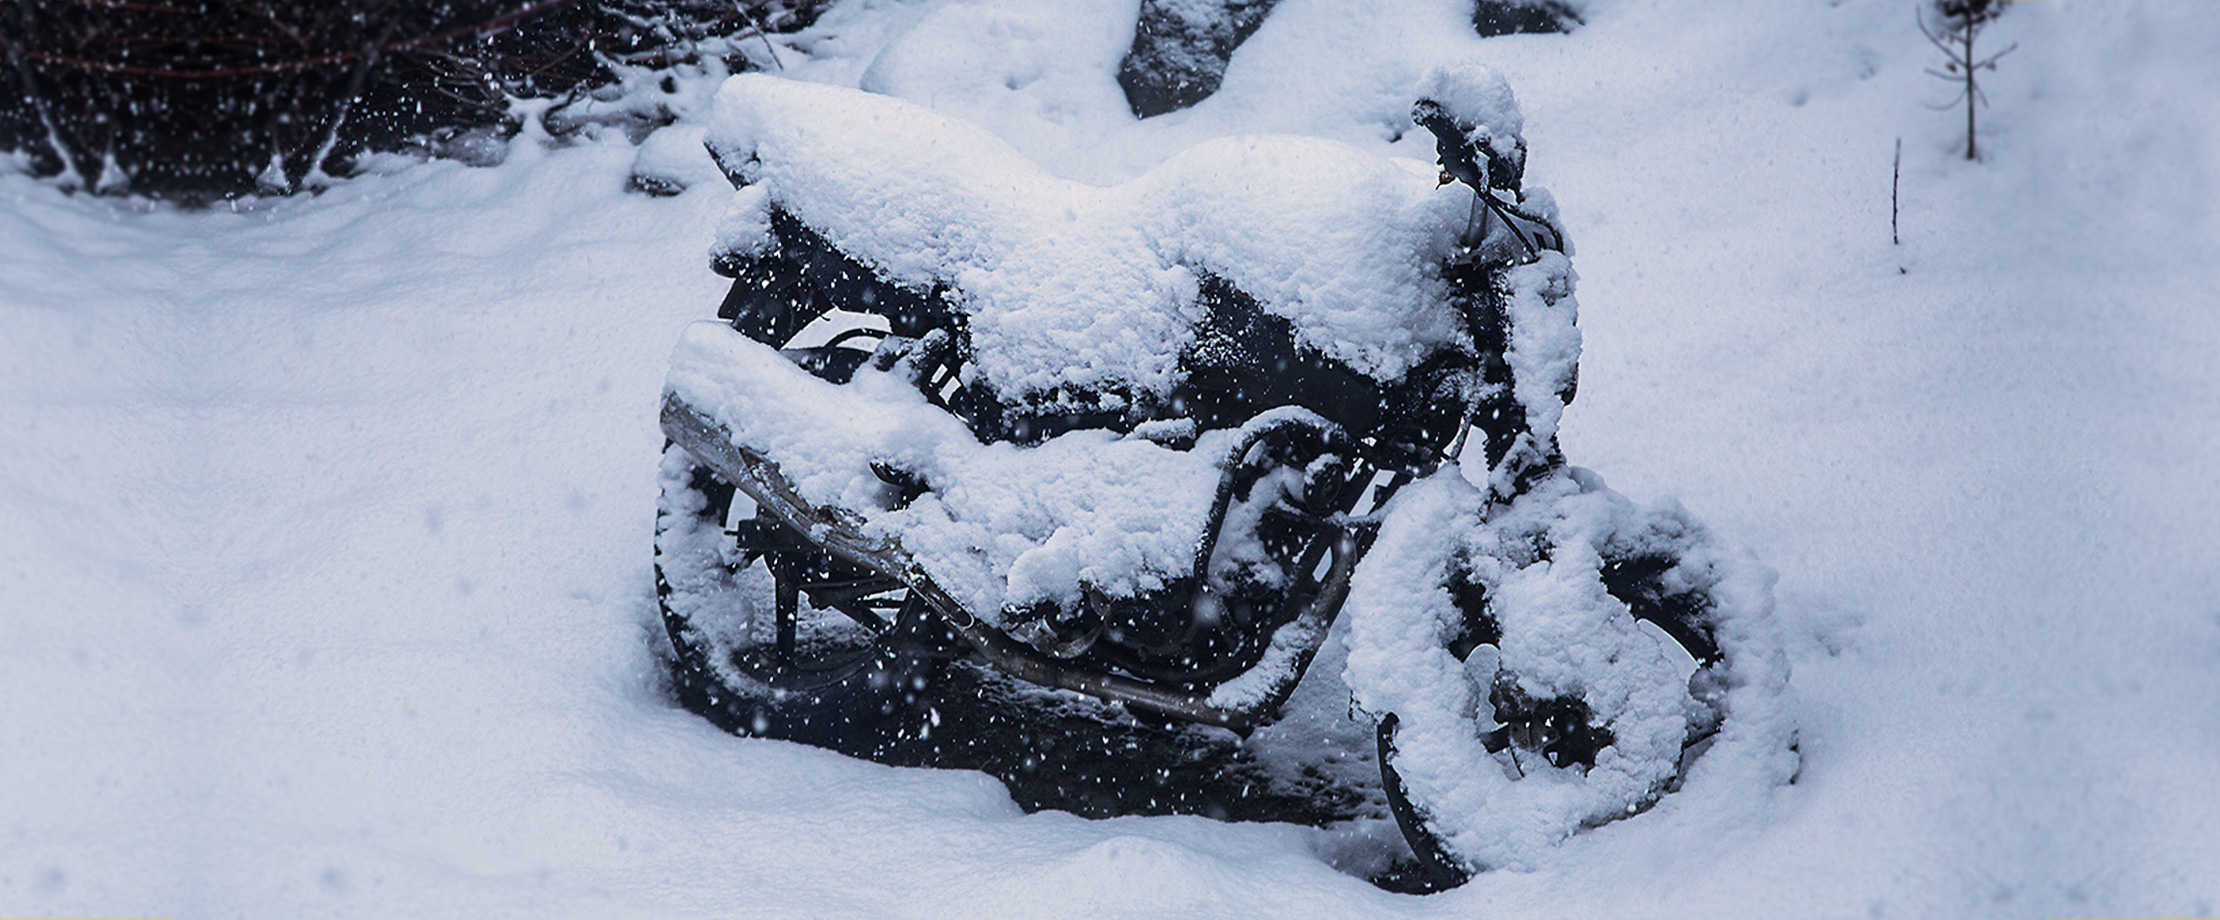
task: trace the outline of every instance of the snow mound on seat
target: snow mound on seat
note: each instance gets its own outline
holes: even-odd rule
[[[948,284],[969,316],[975,359],[991,385],[1006,393],[1034,392],[1056,386],[1121,386],[1162,394],[1174,384],[1177,358],[1199,316],[1198,280],[1205,272],[1223,277],[1293,323],[1301,342],[1378,379],[1396,379],[1427,354],[1459,340],[1459,321],[1437,269],[1474,216],[1474,196],[1466,188],[1439,188],[1431,164],[1377,156],[1338,142],[1272,135],[1205,141],[1124,184],[1104,188],[1056,178],[983,129],[899,99],[750,73],[732,78],[719,93],[707,143],[746,183],[720,245],[735,252],[760,246],[761,209],[784,208],[840,248],[898,283],[924,288]]]

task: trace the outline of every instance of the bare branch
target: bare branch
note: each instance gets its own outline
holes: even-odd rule
[[[1973,66],[1994,70],[1996,61],[2013,51],[2019,46],[2016,43],[1982,60]]]
[[[1944,40],[1927,27],[1924,16],[1919,14],[1919,10],[1915,6],[1915,21],[1923,35],[1932,43],[1946,54],[1955,57],[1955,49],[1946,44]]]

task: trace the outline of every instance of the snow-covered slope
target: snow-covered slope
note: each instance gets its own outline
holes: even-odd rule
[[[37,916],[2075,916],[2220,914],[2220,548],[2219,377],[2220,127],[2202,107],[2220,87],[2220,9],[2189,2],[2015,3],[1990,35],[2022,44],[1991,79],[1984,164],[1957,160],[1954,117],[1921,106],[1945,97],[1906,2],[1596,0],[1574,35],[1467,39],[1459,3],[1285,0],[1229,66],[1221,94],[1186,112],[1133,123],[1113,80],[1132,5],[1024,0],[849,0],[779,52],[791,76],[890,92],[981,123],[1056,175],[1099,183],[1130,177],[1205,138],[1262,131],[1306,134],[1424,159],[1423,135],[1394,141],[1412,84],[1431,66],[1477,56],[1509,77],[1525,110],[1531,179],[1553,189],[1576,242],[1585,335],[1580,396],[1562,421],[1568,454],[1638,500],[1670,496],[1778,569],[1803,734],[1803,777],[1752,808],[1666,807],[1574,839],[1554,864],[1422,899],[1385,894],[1331,868],[1302,829],[1171,818],[1102,821],[1019,813],[984,775],[882,768],[791,745],[727,738],[659,696],[648,565],[660,385],[671,343],[722,294],[704,254],[729,192],[712,184],[666,200],[622,192],[634,152],[617,141],[544,151],[528,138],[496,169],[429,163],[229,214],[151,213],[0,179],[0,915]],[[1889,245],[1889,155],[1904,138],[1902,246]]]

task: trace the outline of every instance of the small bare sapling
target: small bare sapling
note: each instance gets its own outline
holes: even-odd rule
[[[1931,0],[1918,17],[1920,30],[1946,57],[1942,69],[1927,68],[1925,72],[1955,85],[1959,92],[1956,98],[1932,107],[1941,110],[1963,103],[1966,110],[1966,160],[1977,160],[1976,131],[1976,109],[1987,102],[1976,75],[1983,70],[1994,71],[1996,61],[2017,48],[2016,43],[1986,57],[1976,56],[1976,40],[1981,31],[2000,16],[2007,0]]]

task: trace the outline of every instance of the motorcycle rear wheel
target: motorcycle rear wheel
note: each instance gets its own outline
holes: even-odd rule
[[[1262,763],[1253,745],[1223,729],[1138,718],[1114,704],[1013,679],[970,654],[957,637],[899,587],[862,597],[887,610],[884,630],[831,607],[839,580],[862,577],[827,564],[824,553],[789,531],[786,544],[750,551],[764,542],[744,495],[674,444],[664,454],[656,539],[656,576],[662,619],[673,650],[670,682],[680,705],[734,734],[799,742],[890,765],[980,770],[1005,781],[1015,802],[1028,810],[1059,809],[1090,817],[1142,814],[1201,814],[1228,820],[1283,821],[1321,826],[1377,813],[1377,792],[1345,774]],[[781,649],[778,609],[780,568],[795,585],[791,650]]]

